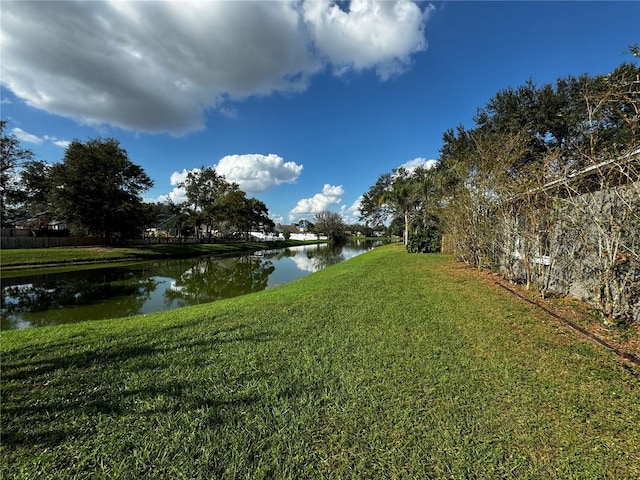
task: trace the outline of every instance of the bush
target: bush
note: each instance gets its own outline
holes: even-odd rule
[[[439,253],[441,249],[441,236],[439,230],[432,228],[426,231],[410,235],[408,240],[407,249],[408,253]]]

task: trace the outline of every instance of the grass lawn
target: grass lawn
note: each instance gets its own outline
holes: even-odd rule
[[[0,333],[2,356],[2,478],[183,479],[424,478],[640,478],[640,378],[611,354],[556,325],[548,316],[462,269],[446,256],[405,254],[402,246],[389,244],[289,284],[247,296],[146,316]]]

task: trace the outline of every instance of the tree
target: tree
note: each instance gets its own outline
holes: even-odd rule
[[[143,223],[144,211],[140,195],[154,184],[141,167],[131,162],[126,151],[122,148],[117,140],[111,138],[103,139],[98,138],[82,142],[74,140],[66,150],[63,162],[53,166],[52,175],[56,187],[53,193],[54,206],[64,220],[91,234],[103,235],[110,243],[117,235],[128,239],[138,232]]]
[[[535,87],[530,81],[523,87],[499,92],[476,117],[476,128],[446,131],[439,164],[444,225],[451,236],[455,251],[460,259],[477,266],[490,266],[514,281],[535,289],[543,296],[550,290],[568,292],[572,289],[593,302],[609,324],[640,318],[640,246],[638,234],[640,223],[640,148],[640,67],[625,63],[608,75],[561,78],[552,86]]]
[[[5,131],[7,124],[7,120],[0,120],[0,216],[3,223],[10,217],[21,213],[20,207],[24,199],[24,191],[20,188],[19,177],[20,170],[25,163],[34,160],[34,153],[30,150],[21,147],[20,142],[14,135]]]
[[[229,182],[213,168],[203,166],[188,173],[187,178],[179,185],[186,190],[187,201],[186,205],[199,236],[203,226],[209,242],[214,229],[223,230],[228,234],[242,233],[247,238],[250,231],[272,231],[276,225],[268,216],[268,209],[264,203],[254,198],[247,198],[245,192],[239,189],[239,184]]]
[[[410,192],[411,188],[408,182],[408,173],[404,168],[396,169],[391,173],[386,173],[380,176],[375,184],[363,196],[361,203],[361,213],[360,220],[375,227],[387,223],[402,222],[403,228],[403,244],[408,246],[409,226]]]
[[[407,236],[407,251],[413,253],[439,253],[441,249],[441,214],[440,187],[441,181],[437,170],[420,167],[413,171],[410,178],[411,186],[411,208],[409,217],[410,225],[410,232]]]
[[[248,231],[252,231],[273,232],[275,229],[275,223],[269,216],[268,208],[265,203],[255,198],[248,198],[249,216],[247,220]]]
[[[403,168],[394,169],[391,173],[381,175],[375,185],[370,188],[363,196],[361,203],[361,219],[374,226],[389,223],[389,230],[395,230],[398,226],[402,232],[403,242],[409,251],[433,251],[439,244],[439,232],[438,219],[434,205],[435,198],[434,191],[436,187],[435,172],[421,167],[412,170],[407,170]]]
[[[335,243],[344,240],[346,227],[343,219],[340,214],[326,210],[325,210],[315,215],[314,219],[316,232],[319,234],[323,233],[327,235],[329,241]]]
[[[245,238],[249,238],[250,232],[255,231],[260,231],[265,232],[273,230],[275,226],[274,222],[268,217],[268,209],[264,203],[254,198],[247,198],[245,192],[238,189],[226,193],[219,201],[219,217],[228,227],[231,233],[242,233]]]
[[[238,191],[238,185],[234,183],[230,183],[225,180],[224,176],[219,175],[213,167],[203,167],[190,171],[184,181],[180,183],[180,187],[185,189],[187,198],[187,206],[198,237],[200,236],[202,226],[204,226],[207,237],[207,241],[211,241],[211,237],[215,226],[225,219],[224,211],[221,207],[221,202],[224,197],[234,191]]]
[[[30,214],[52,210],[51,197],[53,190],[52,166],[40,160],[32,160],[25,163],[20,175],[20,183],[23,190],[23,198],[25,211]]]

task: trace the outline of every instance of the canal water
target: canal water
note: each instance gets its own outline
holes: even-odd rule
[[[368,241],[354,242],[341,246],[319,244],[256,252],[230,257],[209,256],[186,259],[161,260],[130,265],[49,274],[31,275],[2,279],[1,318],[0,329],[5,330],[27,328],[121,317],[167,310],[233,297],[263,290],[292,281],[336,263],[349,259],[374,247],[376,243]]]

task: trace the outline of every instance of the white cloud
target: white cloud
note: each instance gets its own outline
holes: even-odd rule
[[[257,193],[264,192],[283,183],[295,183],[302,172],[303,166],[290,161],[286,163],[280,156],[273,154],[266,155],[256,154],[247,154],[243,155],[229,155],[222,158],[215,167],[217,173],[224,176],[227,181],[238,183],[241,189],[248,193]]]
[[[18,127],[14,127],[11,132],[17,139],[23,142],[31,143],[39,145],[46,141],[48,141],[59,147],[63,148],[67,148],[71,142],[65,140],[61,140],[51,136],[46,135],[43,137],[39,137],[35,135],[25,131]]]
[[[14,127],[11,132],[16,138],[22,142],[33,143],[38,145],[43,143],[44,139],[23,130],[20,128]]]
[[[363,197],[361,194],[351,206],[342,205],[340,209],[340,213],[345,223],[350,224],[359,223],[360,212],[361,202]]]
[[[200,171],[200,169],[199,168],[195,168],[190,170],[185,169],[184,168],[182,172],[173,172],[171,176],[170,177],[170,184],[176,186],[178,185],[185,180],[190,172],[191,172],[195,173]]]
[[[303,166],[292,162],[285,162],[280,156],[273,154],[268,155],[254,154],[246,155],[229,155],[222,158],[214,168],[219,175],[223,175],[227,181],[238,183],[241,189],[248,193],[258,193],[263,192],[283,183],[294,183],[302,172]],[[174,187],[172,191],[166,195],[161,196],[157,201],[164,201],[168,199],[176,204],[186,201],[186,191],[178,185],[184,181],[190,172],[199,172],[199,167],[190,170],[184,169],[180,172],[176,171],[170,175],[170,184]]]
[[[342,196],[344,195],[344,190],[342,186],[333,186],[325,183],[321,193],[317,193],[313,197],[299,200],[297,204],[289,213],[289,220],[292,221],[298,220],[302,218],[310,218],[323,211],[329,209],[332,205],[339,204]]]
[[[59,140],[54,138],[50,138],[53,144],[57,146],[65,149],[69,146],[71,142],[66,140]]]
[[[306,89],[312,76],[328,66],[340,75],[351,70],[375,69],[382,80],[410,66],[411,54],[426,49],[424,26],[432,6],[422,11],[414,1],[353,0],[347,12],[332,2],[310,0],[264,1],[146,2],[113,0],[97,2],[43,2],[3,1],[1,47],[3,55],[0,74],[4,86],[31,106],[90,125],[111,124],[125,129],[154,133],[167,131],[177,135],[204,128],[204,111],[218,107],[223,115],[236,115],[232,102],[254,95],[267,95],[273,92],[298,92]]]
[[[341,9],[339,5],[326,2],[310,1],[303,3],[304,17],[313,32],[313,43],[321,55],[325,56],[339,74],[351,69],[358,71],[371,68],[375,69],[380,78],[384,80],[395,74],[401,73],[410,63],[410,54],[427,49],[427,45],[424,36],[424,25],[428,16],[435,8],[430,4],[424,13],[417,4],[411,1],[394,1],[352,0],[347,11]]]
[[[430,159],[430,160],[420,157],[418,157],[403,164],[399,166],[410,172],[414,171],[417,167],[422,167],[428,170],[435,167],[437,164],[437,160]]]
[[[284,221],[283,215],[275,214],[270,213],[269,216],[269,217],[276,225],[278,224],[282,224]]]
[[[217,173],[224,176],[227,181],[239,184],[240,188],[248,193],[260,193],[284,183],[294,183],[303,171],[303,165],[299,165],[294,162],[286,162],[279,156],[275,154],[264,155],[258,154],[247,154],[243,155],[229,155],[222,158],[214,167]],[[184,169],[180,172],[173,172],[170,178],[170,184],[175,187],[167,196],[172,202],[179,203],[186,200],[186,191],[178,186],[181,182],[185,180],[189,172],[196,172],[201,169],[195,168],[191,170]]]
[[[179,204],[185,202],[187,199],[186,194],[186,190],[178,185],[185,180],[190,172],[198,172],[201,170],[199,168],[195,168],[190,170],[184,169],[180,172],[173,172],[170,177],[170,184],[174,187],[172,191],[165,195],[160,196],[156,201],[161,202],[171,201],[172,203]]]

